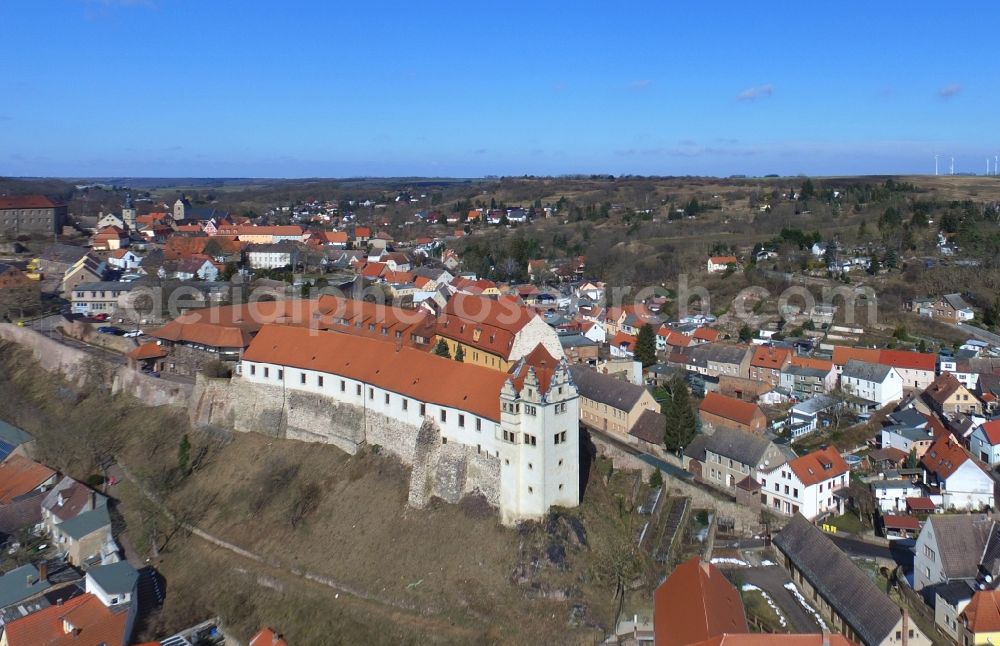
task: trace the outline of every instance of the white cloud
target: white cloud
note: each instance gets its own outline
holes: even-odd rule
[[[737,96],[737,100],[745,102],[752,102],[771,97],[774,92],[774,88],[771,83],[747,88],[740,92]]]

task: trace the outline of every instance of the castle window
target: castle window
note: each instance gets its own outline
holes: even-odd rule
[[[464,414],[459,414],[458,419],[458,426],[464,429],[465,425],[465,418]]]
[[[322,375],[318,375],[317,378],[317,385],[322,388],[324,385],[324,378]]]
[[[306,373],[301,371],[300,376],[300,384],[306,384]]]
[[[368,396],[369,400],[373,400],[374,396],[374,389],[370,387],[368,389]]]
[[[447,411],[443,409],[440,412],[440,418],[441,422],[446,422],[447,418]]]
[[[532,446],[537,446],[537,438],[533,435],[528,434],[524,434],[524,444]]]
[[[563,484],[559,484],[558,486],[558,490],[562,491],[563,489]]]
[[[528,493],[531,494],[533,493],[533,487],[529,486],[528,487]]]
[[[283,380],[283,369],[278,369],[277,374],[278,381],[279,380]]]
[[[505,459],[505,466],[509,466],[510,464],[509,459]]]
[[[562,466],[563,465],[563,461],[561,458],[558,462],[558,466]]]
[[[346,384],[345,380],[340,380],[340,390],[341,392],[345,392],[346,388]]]
[[[447,444],[447,437],[442,437],[442,444]]]
[[[384,397],[384,403],[387,405],[389,405],[390,401],[390,397],[389,393],[386,393]]]
[[[357,396],[361,396],[362,392],[362,388],[361,384],[357,384],[356,387],[356,394]]]
[[[426,415],[426,404],[422,403],[421,402],[419,409],[419,413],[422,417]]]
[[[529,462],[528,465],[529,470],[532,470],[533,468],[533,464]]]
[[[404,398],[402,400],[402,408],[404,411],[408,410],[408,399]]]
[[[481,431],[482,429],[482,419],[477,417],[475,425],[476,431]]]
[[[526,405],[525,408],[527,414],[533,416],[535,416],[537,411],[535,406],[530,405]]]
[[[251,364],[250,367],[250,373],[251,375],[255,375],[256,373],[256,366],[253,364]]]

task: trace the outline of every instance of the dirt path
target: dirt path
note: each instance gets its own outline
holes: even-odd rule
[[[357,605],[366,611],[384,616],[386,620],[395,624],[416,626],[438,636],[462,642],[475,640],[481,637],[480,631],[455,625],[453,621],[438,614],[435,609],[419,607],[372,594],[326,576],[293,567],[287,567],[276,559],[252,552],[211,534],[189,523],[180,521],[180,527],[213,546],[281,574],[299,578],[335,590],[338,595],[338,602]],[[134,476],[119,462],[107,469],[109,474],[126,480],[134,486],[172,522],[178,522],[176,517],[153,492]]]

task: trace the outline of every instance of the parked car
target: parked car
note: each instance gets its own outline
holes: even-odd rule
[[[125,332],[122,336],[128,338],[132,338],[142,336],[143,332],[137,329],[138,330],[133,330]]]
[[[98,333],[105,334],[120,336],[126,334],[123,330],[117,327],[113,326],[102,326],[97,329]]]
[[[102,314],[95,315],[93,318],[98,321],[106,321],[109,317],[110,316],[106,313],[102,313]]]

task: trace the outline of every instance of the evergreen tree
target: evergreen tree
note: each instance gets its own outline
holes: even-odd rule
[[[665,414],[666,418],[664,442],[668,450],[678,452],[684,449],[694,438],[697,432],[697,419],[691,401],[690,392],[686,383],[683,378],[678,376],[672,380],[670,389],[671,397]]]
[[[836,245],[834,241],[829,241],[824,252],[824,262],[828,267],[836,262],[837,253],[837,249]]]
[[[434,350],[434,353],[438,356],[446,358],[451,358],[450,351],[447,342],[443,338],[439,338]]]
[[[454,360],[460,362],[464,362],[465,353],[462,345],[457,345]]]
[[[739,340],[744,343],[749,343],[753,339],[754,333],[752,329],[746,323],[739,329]]]
[[[878,259],[875,255],[872,255],[870,259],[870,265],[869,263],[868,273],[872,275],[877,275],[881,270],[881,265]]]
[[[177,457],[179,470],[182,474],[187,475],[190,473],[190,442],[187,434],[184,434],[181,439],[179,444]]]
[[[898,268],[899,261],[898,254],[895,250],[891,248],[887,250],[883,260],[883,263],[886,268],[893,269]]]
[[[656,342],[654,330],[650,324],[645,324],[640,329],[638,334],[634,353],[635,359],[641,362],[644,368],[652,365],[656,363]]]
[[[814,184],[811,180],[807,178],[804,182],[800,190],[799,194],[800,200],[807,200],[815,196],[815,188]]]

